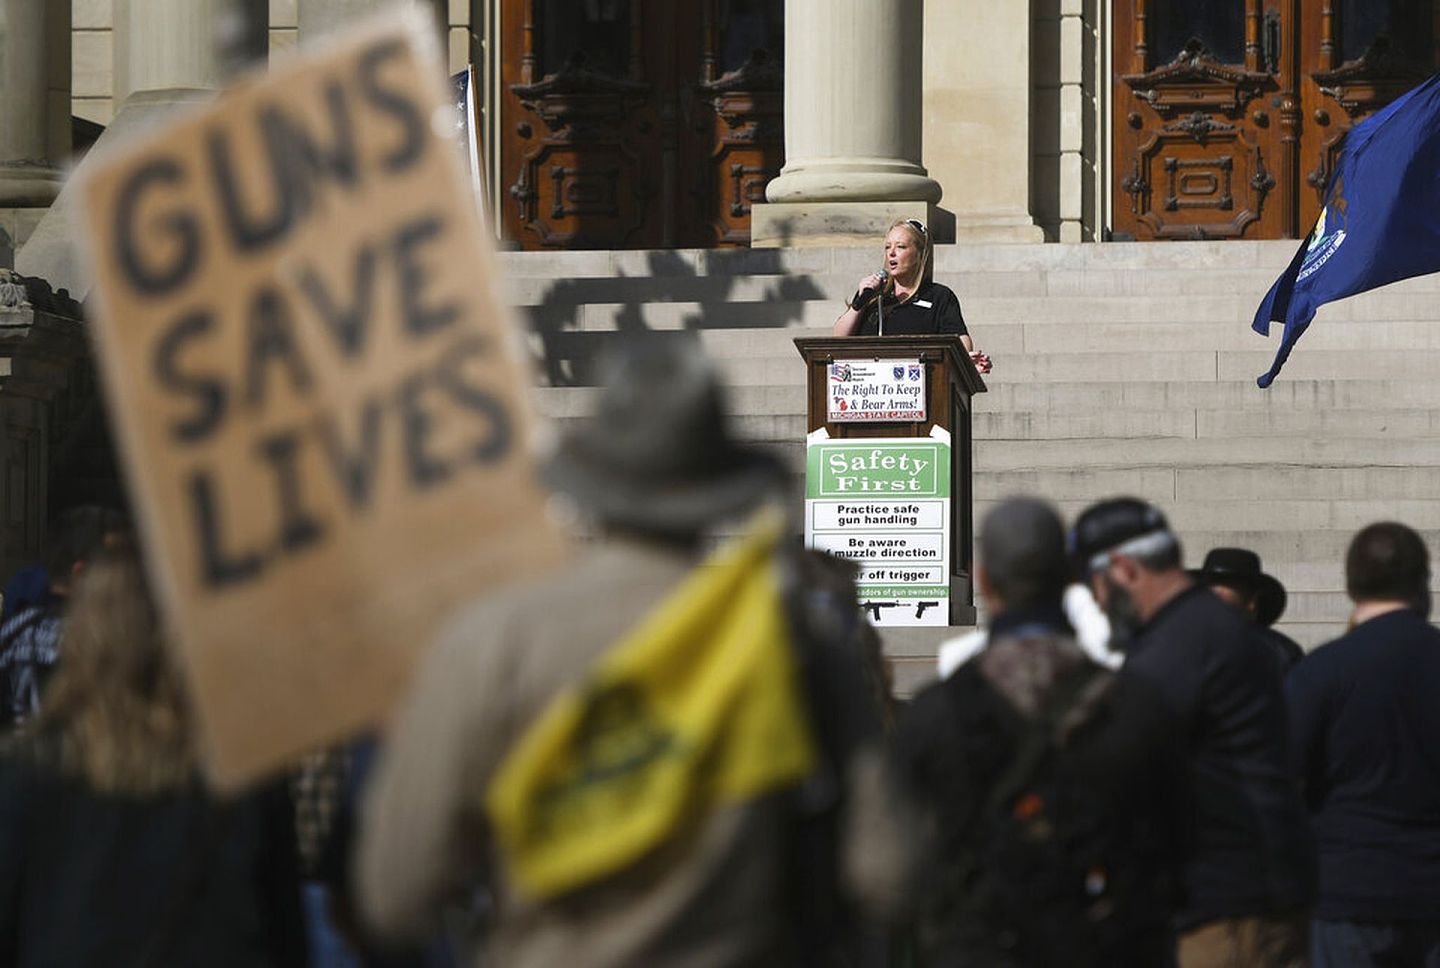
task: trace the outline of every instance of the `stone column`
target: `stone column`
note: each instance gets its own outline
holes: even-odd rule
[[[214,91],[238,63],[261,52],[253,49],[257,38],[265,39],[269,5],[255,0],[116,0],[113,32],[115,99],[123,112],[125,101],[137,95],[165,91]]]
[[[396,0],[298,0],[297,17],[299,44],[323,35],[356,19],[396,5]],[[424,7],[435,13],[438,27],[441,22],[441,11],[445,8],[442,0],[404,0],[412,5]]]
[[[872,243],[896,217],[918,217],[928,221],[943,191],[921,164],[924,1],[920,0],[787,0],[785,60],[785,166],[766,189],[767,203],[752,208],[752,245],[829,244],[848,241]]]
[[[265,56],[268,18],[268,0],[115,0],[112,40],[114,52],[116,116],[100,139],[100,145],[150,123],[181,105],[210,96],[234,68]],[[69,190],[61,194],[15,259],[17,271],[39,278],[83,301],[90,287],[81,270],[72,235]],[[35,0],[65,6],[60,0]],[[102,154],[92,151],[86,159]]]
[[[925,12],[926,45],[924,95],[927,166],[951,189],[944,206],[953,213],[957,242],[1044,241],[1044,232],[1036,223],[1033,206],[1044,207],[1050,196],[1044,192],[1045,176],[1032,177],[1038,164],[1047,172],[1055,171],[1055,135],[1059,102],[1052,90],[1042,90],[1037,101],[1035,87],[1054,61],[1043,45],[1032,41],[1039,15],[1032,8],[1055,8],[1057,3],[928,3]],[[1066,0],[1058,6],[1080,6],[1082,0]]]
[[[45,207],[57,196],[63,181],[61,170],[71,151],[70,116],[70,3],[51,0],[0,0],[0,208]]]

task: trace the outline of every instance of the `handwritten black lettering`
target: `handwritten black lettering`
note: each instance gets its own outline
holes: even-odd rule
[[[283,554],[292,554],[318,541],[324,533],[324,528],[316,517],[304,508],[301,479],[296,459],[301,440],[295,432],[291,431],[272,435],[261,440],[258,447],[260,454],[269,464],[274,474],[275,490],[280,517],[279,548]]]
[[[173,393],[189,395],[194,401],[194,413],[172,424],[171,433],[178,442],[192,444],[202,440],[213,432],[225,415],[228,395],[223,381],[217,378],[183,372],[180,368],[178,358],[182,348],[194,340],[213,332],[215,320],[210,312],[200,311],[183,316],[164,333],[156,343],[153,361],[154,374],[162,387]]]
[[[247,339],[246,388],[246,403],[254,409],[263,409],[268,395],[268,372],[273,364],[283,364],[289,372],[293,389],[299,394],[307,394],[312,383],[309,370],[300,354],[295,338],[293,321],[287,304],[274,289],[265,288],[256,293],[251,306]]]
[[[349,287],[353,299],[346,305],[340,306],[314,268],[308,266],[300,272],[299,286],[322,319],[344,354],[349,357],[357,356],[365,344],[373,311],[377,253],[375,245],[363,244],[356,251]]]
[[[250,252],[274,244],[287,234],[304,206],[296,194],[301,188],[300,184],[288,175],[289,165],[273,163],[276,146],[271,145],[272,163],[267,166],[272,199],[269,213],[258,212],[250,208],[254,201],[243,198],[242,182],[247,180],[238,172],[250,170],[250,166],[237,166],[226,130],[212,131],[207,141],[210,165],[230,242],[240,252]]]
[[[433,243],[444,235],[445,224],[439,216],[429,216],[406,225],[397,233],[394,244],[394,253],[400,288],[401,312],[406,330],[413,336],[423,336],[452,324],[460,317],[460,306],[453,301],[437,305],[424,305],[429,278],[424,266],[417,258],[417,250],[429,243]]]
[[[397,173],[416,164],[423,156],[427,142],[426,121],[418,105],[402,93],[383,84],[380,75],[381,70],[387,62],[406,53],[406,46],[401,40],[388,40],[375,45],[361,55],[358,73],[363,96],[375,108],[399,122],[403,137],[396,147],[386,154],[382,162],[386,172]]]
[[[383,410],[379,400],[367,399],[361,406],[357,439],[352,445],[344,439],[337,420],[333,417],[322,418],[318,425],[318,433],[325,453],[352,510],[364,512],[370,505],[379,464]]]
[[[399,398],[407,472],[410,481],[418,488],[428,489],[447,480],[453,473],[453,466],[436,456],[428,450],[433,427],[432,415],[425,408],[421,398],[430,380],[430,374],[416,374],[406,379],[400,387]]]
[[[485,431],[470,447],[471,456],[478,463],[491,463],[504,457],[511,449],[513,442],[513,425],[508,411],[490,392],[467,381],[464,367],[467,360],[488,353],[488,342],[479,338],[470,340],[458,347],[447,356],[445,365],[440,374],[442,384],[454,401],[483,419]]]
[[[191,500],[191,509],[200,552],[201,581],[206,586],[216,589],[252,579],[260,574],[265,564],[264,558],[257,552],[230,553],[223,548],[222,528],[214,492],[214,485],[209,472],[199,471],[191,475],[188,488]]]
[[[318,186],[331,179],[349,189],[358,185],[359,167],[358,152],[353,122],[344,86],[338,81],[332,81],[325,89],[326,114],[332,128],[328,145],[319,144],[305,125],[296,121],[274,104],[260,109],[259,122],[272,166],[280,176],[295,180],[300,188],[296,197],[308,203],[313,201]]]
[[[183,211],[172,211],[156,220],[155,225],[169,236],[169,245],[152,243],[142,248],[150,250],[173,248],[174,252],[166,262],[159,265],[148,263],[141,255],[142,247],[135,235],[141,226],[137,213],[142,198],[152,189],[174,188],[184,183],[184,173],[178,163],[168,158],[158,158],[137,168],[122,185],[117,196],[114,212],[114,237],[118,261],[132,285],[143,294],[157,296],[171,292],[183,285],[195,271],[201,255],[201,235],[199,225],[193,214]]]

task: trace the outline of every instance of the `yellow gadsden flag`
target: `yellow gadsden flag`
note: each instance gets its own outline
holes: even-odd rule
[[[499,769],[486,796],[490,820],[513,882],[534,898],[549,897],[592,882],[625,868],[713,807],[749,799],[797,782],[812,771],[814,752],[782,604],[774,551],[782,532],[778,521],[766,521],[747,538],[717,552],[632,632],[600,660],[584,682],[560,695],[540,716]]]

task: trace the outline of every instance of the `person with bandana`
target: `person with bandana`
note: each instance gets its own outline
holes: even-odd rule
[[[1158,509],[1135,498],[1116,498],[1093,505],[1077,518],[1069,540],[1072,557],[1111,623],[1115,644],[1127,654],[1121,675],[1141,678],[1158,690],[1180,732],[1186,758],[1189,791],[1183,819],[1189,830],[1181,874],[1185,897],[1176,920],[1179,968],[1242,966],[1277,968],[1307,965],[1308,913],[1314,897],[1314,859],[1305,810],[1288,764],[1287,713],[1279,671],[1247,619],[1197,583],[1181,568],[1181,544]]]

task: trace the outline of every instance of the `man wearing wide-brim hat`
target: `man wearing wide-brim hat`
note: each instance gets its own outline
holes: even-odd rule
[[[1199,583],[1208,587],[1218,597],[1247,616],[1255,623],[1262,638],[1274,651],[1282,673],[1287,671],[1304,656],[1304,649],[1287,636],[1272,627],[1285,611],[1287,600],[1286,588],[1278,579],[1264,571],[1259,555],[1249,549],[1222,547],[1208,551],[1201,568],[1189,570],[1189,574]]]
[[[730,432],[718,375],[696,347],[671,340],[636,342],[614,358],[594,418],[575,422],[542,471],[547,484],[589,520],[595,538],[567,569],[469,606],[436,643],[390,735],[368,799],[358,863],[358,897],[362,914],[376,933],[396,940],[422,933],[447,890],[476,876],[489,882],[497,909],[483,960],[510,968],[614,968],[631,965],[707,968],[788,963],[799,931],[790,874],[797,797],[790,795],[813,761],[785,671],[774,604],[746,578],[727,585],[715,575],[781,573],[753,537],[781,531],[777,525],[751,527],[734,555],[721,549],[700,568],[706,538],[783,492],[786,476],[778,460]],[[843,694],[865,696],[855,665],[857,684]]]

